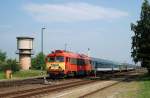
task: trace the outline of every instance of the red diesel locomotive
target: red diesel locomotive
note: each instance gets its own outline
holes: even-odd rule
[[[60,77],[67,76],[78,76],[89,75],[91,72],[92,71],[91,58],[85,55],[81,54],[79,54],[67,51],[61,50],[57,50],[53,52],[52,53],[47,55],[46,60],[46,67],[47,73],[48,73],[50,77],[54,77],[58,76],[56,77],[62,76]]]

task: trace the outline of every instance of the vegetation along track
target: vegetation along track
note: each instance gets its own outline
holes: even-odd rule
[[[62,84],[54,85],[49,85],[45,87],[31,89],[18,91],[4,93],[0,94],[0,97],[3,98],[20,98],[29,97],[41,94],[48,93],[53,91],[57,91],[68,88],[81,85],[91,83],[96,82],[96,80],[81,80],[79,81],[71,82]]]

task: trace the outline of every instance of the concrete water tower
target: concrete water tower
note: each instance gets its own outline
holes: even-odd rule
[[[17,47],[18,51],[17,54],[19,54],[19,62],[22,70],[29,70],[29,69],[31,66],[31,56],[33,53],[32,54],[33,44],[33,39],[35,38],[29,37],[17,37]]]

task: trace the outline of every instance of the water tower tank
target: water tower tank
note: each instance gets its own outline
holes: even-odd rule
[[[31,66],[31,58],[33,46],[33,39],[35,38],[29,37],[17,37],[17,47],[18,51],[17,54],[19,54],[19,62],[22,70],[28,70]]]

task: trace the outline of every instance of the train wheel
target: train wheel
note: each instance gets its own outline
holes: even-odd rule
[[[67,75],[65,75],[64,74],[63,79],[67,78]]]
[[[74,77],[76,77],[76,72],[74,70],[73,75],[74,73]]]

